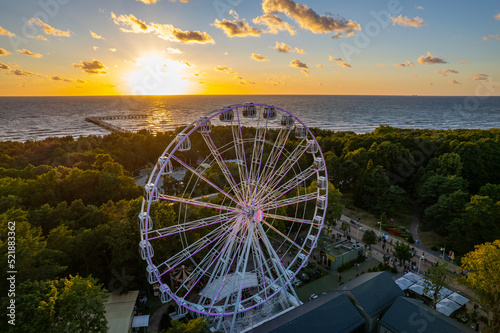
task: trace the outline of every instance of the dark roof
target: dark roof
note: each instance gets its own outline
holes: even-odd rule
[[[353,280],[350,281],[344,285],[342,285],[336,290],[350,291],[359,304],[366,312],[368,316],[373,317],[390,306],[397,297],[404,296],[404,293],[392,279],[389,273],[385,272],[366,273]]]
[[[469,328],[427,306],[415,299],[399,297],[384,315],[379,324],[396,333],[400,332],[411,333],[440,332],[452,333],[469,332],[473,332]]]
[[[330,294],[318,296],[318,298],[308,302],[274,319],[259,326],[247,333],[300,333],[306,332],[323,333],[347,333],[352,331],[359,327],[364,325],[364,320],[345,294],[341,293],[328,293]]]

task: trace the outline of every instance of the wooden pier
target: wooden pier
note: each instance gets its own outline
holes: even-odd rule
[[[111,116],[93,117],[89,117],[85,118],[85,121],[92,123],[103,128],[112,132],[131,133],[135,132],[134,131],[128,130],[112,124],[111,124],[105,121],[108,120],[132,119],[148,118],[150,116],[148,115],[123,115],[119,116]]]

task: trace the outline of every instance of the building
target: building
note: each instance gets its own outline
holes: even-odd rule
[[[339,292],[335,292],[320,296],[312,301],[306,303],[283,314],[248,331],[248,333],[301,333],[305,332],[322,333],[359,333],[364,332],[365,321],[344,293]]]
[[[336,270],[343,265],[356,259],[363,254],[363,248],[357,244],[354,244],[347,240],[343,240],[332,244],[324,244],[322,247],[320,252],[321,256],[321,260],[325,262],[331,270]]]
[[[345,292],[348,297],[355,306],[365,320],[365,332],[373,332],[377,329],[379,320],[385,312],[397,298],[405,295],[404,293],[392,279],[389,273],[385,272],[366,273],[355,279],[350,281],[344,285],[341,285],[337,290]]]
[[[435,332],[458,333],[472,332],[472,330],[462,325],[456,321],[440,313],[424,304],[417,299],[398,297],[393,304],[381,318],[378,333],[416,333]]]

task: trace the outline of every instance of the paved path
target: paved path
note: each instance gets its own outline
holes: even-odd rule
[[[419,240],[418,232],[419,222],[418,218],[415,213],[412,217],[412,221],[410,229],[410,232],[414,240]]]
[[[410,247],[414,247],[416,251],[416,255],[412,259],[412,261],[417,261],[417,267],[420,261],[420,274],[426,272],[428,268],[439,260],[441,260],[441,253],[410,244]],[[340,227],[343,222],[348,222],[351,227],[347,234],[351,236],[351,240],[356,241],[361,241],[362,238],[365,231],[372,230],[378,235],[380,230],[354,220],[342,214],[340,222],[336,224]],[[389,243],[392,238],[394,245],[396,241],[407,243],[405,240],[393,235],[389,235],[389,242],[388,240],[384,249],[383,242],[377,243],[379,244],[372,245],[372,251],[371,256],[379,261],[383,262],[383,256],[389,248],[389,255],[394,246]],[[473,292],[452,280],[449,282],[452,289],[460,291],[465,296],[471,299],[475,298]],[[460,270],[455,263],[451,263],[449,268],[453,275],[457,277]],[[334,227],[335,232],[343,233],[340,228]],[[422,252],[427,260],[419,260],[422,254]],[[401,266],[397,265],[398,272],[402,270]],[[450,260],[445,256],[445,261],[450,262]],[[357,231],[360,226],[361,230]]]

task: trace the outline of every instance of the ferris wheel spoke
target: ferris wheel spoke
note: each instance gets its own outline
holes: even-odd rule
[[[272,175],[267,183],[267,188],[270,188],[272,192],[276,186],[282,181],[291,169],[299,160],[302,155],[307,151],[308,145],[304,145],[304,139],[292,152],[280,166],[276,172],[272,174]],[[261,192],[267,189],[264,186]]]
[[[286,143],[293,127],[289,127],[287,131],[281,128],[277,138],[273,144],[272,148],[259,179],[259,184],[265,184],[269,181],[278,162],[284,149]],[[256,196],[255,201],[259,201],[259,197],[261,196],[262,190],[260,190]]]
[[[301,219],[297,218],[290,217],[279,215],[264,213],[264,217],[268,217],[269,218],[292,222],[304,224],[316,226],[321,226],[322,224],[315,223],[310,220]]]
[[[317,199],[318,195],[319,194],[312,192],[314,193],[310,193],[290,198],[288,198],[268,203],[260,207],[262,211],[266,211],[291,205],[316,199]]]
[[[200,262],[196,268],[190,275],[179,289],[183,287],[190,288],[184,296],[184,299],[192,290],[206,274],[215,262],[216,263],[221,256],[225,251],[230,244],[234,241],[238,232],[236,231],[231,234],[227,237],[221,238],[217,244],[213,246],[207,254]],[[187,285],[186,282],[190,282],[195,279],[197,280],[193,283]],[[222,246],[222,250],[218,248]]]
[[[181,263],[192,257],[199,252],[222,237],[226,235],[231,231],[233,227],[226,224],[224,224],[215,229],[208,234],[202,237],[182,250],[176,254],[170,257],[157,267],[165,266],[166,268],[164,272],[159,275],[161,276],[167,273],[173,269]],[[238,222],[241,223],[241,220]]]
[[[226,246],[221,250],[220,255],[220,259],[216,261],[216,264],[210,276],[207,286],[214,284],[218,278],[223,276],[229,268],[232,263],[231,258],[233,258],[233,251],[235,248],[238,249],[237,244],[241,244],[243,240],[243,235],[237,237],[241,230],[241,229],[235,230],[232,233],[232,237],[230,241],[226,243]],[[212,307],[215,302],[217,295],[212,294],[208,295],[204,295],[202,299],[207,298],[212,302]]]
[[[204,227],[221,223],[229,221],[243,215],[232,213],[226,213],[206,218],[199,219],[194,221],[185,222],[185,223],[154,230],[148,231],[148,239],[149,241],[177,234]]]
[[[240,201],[239,201],[232,196],[227,193],[212,182],[205,177],[200,173],[195,170],[181,160],[175,156],[172,156],[172,158],[182,165],[187,169],[210,185],[215,189],[230,199],[235,202],[240,203]]]
[[[233,125],[232,130],[234,146],[236,154],[236,157],[239,162],[237,165],[239,170],[240,180],[242,187],[242,191],[245,195],[245,199],[248,200],[248,195],[250,194],[249,181],[249,173],[247,165],[245,150],[243,135],[241,127],[241,123],[240,116],[238,110],[237,111],[238,125]]]
[[[311,177],[316,174],[318,170],[311,166],[304,170],[282,185],[270,191],[266,194],[262,192],[263,194],[260,199],[259,204],[265,201],[269,202],[277,199],[281,197],[287,193],[291,190],[297,187],[301,186],[302,182],[303,182]]]
[[[251,195],[253,196],[257,188],[259,180],[262,157],[263,156],[265,140],[267,132],[268,118],[266,118],[266,122],[265,127],[261,127],[257,126],[255,135],[254,140],[254,144],[253,146],[251,163],[249,180],[250,186],[254,186],[254,188]]]
[[[224,176],[229,185],[233,191],[238,200],[233,200],[240,203],[244,203],[244,197],[234,178],[231,173],[220,152],[214,143],[212,138],[208,132],[202,132],[202,136],[204,140],[212,155],[216,161]]]
[[[268,226],[273,230],[280,235],[286,240],[299,249],[303,251],[307,254],[309,255],[309,252],[307,251],[302,247],[280,231],[271,224],[264,220],[262,222]]]
[[[175,196],[173,196],[162,194],[158,194],[158,195],[153,198],[156,198],[166,200],[171,202],[175,202],[188,205],[201,206],[199,207],[212,208],[214,209],[228,211],[241,214],[242,214],[246,213],[234,207],[230,207],[211,203],[202,201],[198,201],[193,199],[188,199]]]

